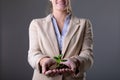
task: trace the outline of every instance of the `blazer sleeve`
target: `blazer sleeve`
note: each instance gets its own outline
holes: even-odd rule
[[[28,57],[28,61],[31,66],[33,69],[37,69],[40,73],[42,72],[41,69],[42,71],[41,65],[40,67],[39,62],[42,58],[47,57],[48,57],[48,56],[42,53],[40,48],[38,36],[37,27],[38,26],[36,21],[34,20],[30,23],[29,30],[29,44]]]
[[[80,50],[80,55],[75,57],[80,61],[80,65],[78,69],[79,69],[80,72],[84,72],[90,68],[93,64],[93,34],[92,25],[90,21],[91,20],[86,20],[85,25],[84,37],[81,52]]]

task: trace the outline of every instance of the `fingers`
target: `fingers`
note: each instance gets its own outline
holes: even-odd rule
[[[54,76],[60,73],[57,72],[60,72],[56,69],[52,69],[54,70],[49,70],[45,72],[45,75],[48,76]]]
[[[45,74],[47,76],[51,76],[60,75],[66,73],[71,73],[72,75],[73,71],[71,69],[67,68],[62,68],[64,69],[55,69],[46,71]]]
[[[45,75],[49,76],[52,72],[52,70],[49,70],[45,72]]]

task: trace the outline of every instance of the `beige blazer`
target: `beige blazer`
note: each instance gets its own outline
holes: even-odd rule
[[[31,80],[85,80],[86,75],[85,74],[86,71],[90,68],[93,63],[93,38],[92,27],[90,21],[86,19],[79,19],[73,16],[72,16],[69,24],[69,28],[67,33],[64,39],[63,43],[62,54],[64,55],[63,58],[68,58],[73,57],[77,58],[80,62],[82,62],[78,69],[80,74],[79,77],[73,77],[71,74],[67,73],[62,75],[58,75],[53,77],[49,77],[42,74],[41,73],[41,66],[39,66],[39,61],[43,58],[47,56],[51,57],[52,58],[55,56],[59,55],[59,50],[57,41],[55,32],[51,19],[51,14],[47,16],[48,17],[38,19],[34,19],[31,23],[29,29],[29,43],[28,60],[29,64],[31,65],[34,70],[33,77],[33,79]]]

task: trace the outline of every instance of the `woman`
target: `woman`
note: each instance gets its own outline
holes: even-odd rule
[[[28,54],[28,61],[29,63],[33,68],[34,69],[33,80],[85,80],[86,75],[85,74],[86,71],[92,66],[93,62],[93,40],[92,27],[90,21],[86,19],[79,19],[73,16],[72,13],[71,7],[70,0],[50,0],[51,8],[51,12],[47,17],[38,19],[34,19],[31,23],[29,29],[29,38],[30,42]],[[59,63],[68,67],[58,68],[53,68],[51,69],[50,67],[55,65],[57,63],[53,57],[56,56],[60,55],[58,54],[63,54],[62,59],[64,59],[67,61]]]

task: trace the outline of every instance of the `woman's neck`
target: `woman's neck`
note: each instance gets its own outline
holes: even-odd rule
[[[57,22],[59,30],[60,30],[60,34],[61,33],[64,25],[65,19],[67,15],[67,12],[62,12],[58,11],[60,12],[54,11],[53,10],[53,15]]]
[[[60,21],[64,22],[67,15],[67,12],[54,11],[53,12],[53,16],[54,16],[56,20],[62,22]]]

